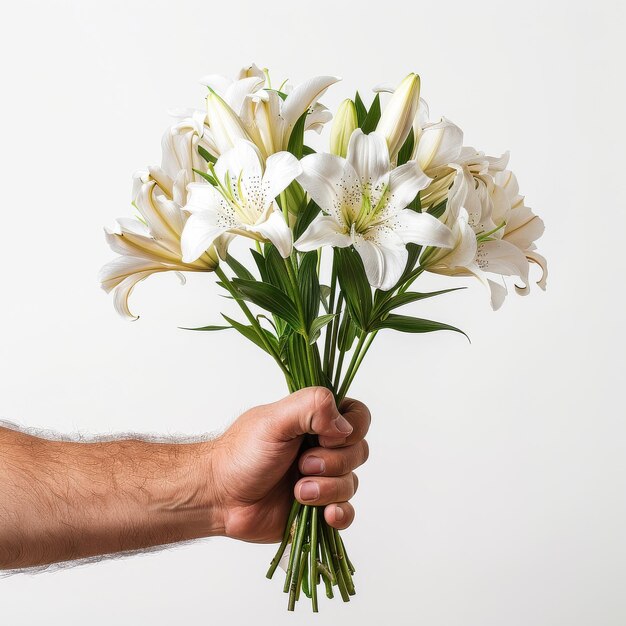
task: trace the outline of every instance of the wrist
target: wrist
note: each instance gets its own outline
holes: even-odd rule
[[[225,514],[215,467],[215,440],[193,444],[183,444],[188,446],[187,455],[187,476],[183,477],[180,485],[172,492],[174,505],[184,523],[188,539],[213,536],[223,536],[225,532]]]

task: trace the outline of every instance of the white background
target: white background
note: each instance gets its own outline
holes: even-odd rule
[[[2,150],[0,362],[0,415],[23,425],[66,432],[105,433],[130,430],[168,434],[219,431],[246,407],[278,398],[285,392],[273,362],[232,334],[190,334],[176,327],[214,323],[225,304],[207,276],[194,277],[184,289],[168,274],[141,283],[131,303],[143,316],[136,324],[121,321],[95,279],[100,266],[109,258],[101,227],[128,213],[132,171],[160,160],[160,140],[170,106],[201,106],[203,91],[197,80],[206,73],[230,73],[252,60],[295,82],[320,73],[345,77],[323,100],[330,105],[380,82],[398,82],[408,71],[418,71],[433,115],[444,114],[465,129],[467,143],[495,155],[508,148],[528,203],[545,219],[547,231],[539,246],[550,260],[549,291],[510,297],[500,312],[492,313],[480,285],[414,308],[412,312],[462,326],[472,337],[472,345],[450,332],[427,336],[382,335],[368,357],[352,391],[372,407],[371,460],[362,470],[355,525],[345,536],[357,569],[358,594],[350,605],[322,602],[322,614],[313,619],[306,604],[288,616],[280,582],[263,578],[274,548],[214,539],[159,553],[32,576],[18,575],[0,581],[0,614],[7,625],[56,624],[280,624],[329,623],[447,626],[622,626],[626,621],[626,432],[623,403],[625,360],[623,251],[626,226],[624,191],[624,4],[617,2],[397,2],[196,2],[22,2],[4,5],[0,29]]]

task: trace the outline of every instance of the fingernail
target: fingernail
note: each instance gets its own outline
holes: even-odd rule
[[[335,517],[336,521],[341,521],[344,517],[345,513],[343,509],[338,505],[336,505],[335,508]]]
[[[325,470],[325,463],[323,459],[315,456],[307,456],[303,462],[302,468],[303,474],[322,474]]]
[[[305,501],[309,501],[316,500],[319,496],[319,487],[317,483],[313,481],[307,481],[302,484],[300,488],[300,499]]]
[[[337,430],[344,434],[349,434],[353,431],[353,427],[351,425],[344,417],[340,415],[334,422]]]

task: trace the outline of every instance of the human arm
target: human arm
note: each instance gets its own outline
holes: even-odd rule
[[[325,505],[326,520],[338,529],[347,527],[355,513],[348,501],[357,489],[352,470],[367,458],[367,445],[363,439],[369,423],[369,413],[363,405],[348,399],[341,408],[353,430],[350,434],[337,430],[342,424],[331,394],[318,387],[295,393],[281,401],[252,409],[237,419],[224,434],[212,440],[192,443],[157,443],[135,439],[85,443],[44,439],[6,428],[0,428],[0,569],[22,568],[173,543],[203,537],[222,535],[249,541],[270,542],[280,540],[293,494],[304,502],[304,482],[313,481],[319,488],[319,498],[305,503]],[[304,433],[320,434],[320,445],[302,455],[299,468],[297,459]],[[304,464],[312,456],[323,459],[327,468],[321,474]],[[318,474],[312,479],[299,478],[299,469],[302,474]]]

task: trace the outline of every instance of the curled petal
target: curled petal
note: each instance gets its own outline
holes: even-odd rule
[[[543,290],[545,291],[547,283],[548,274],[548,270],[547,261],[543,256],[533,251],[527,251],[526,256],[530,262],[538,264],[542,271],[542,275],[539,281],[537,281],[537,285]]]

